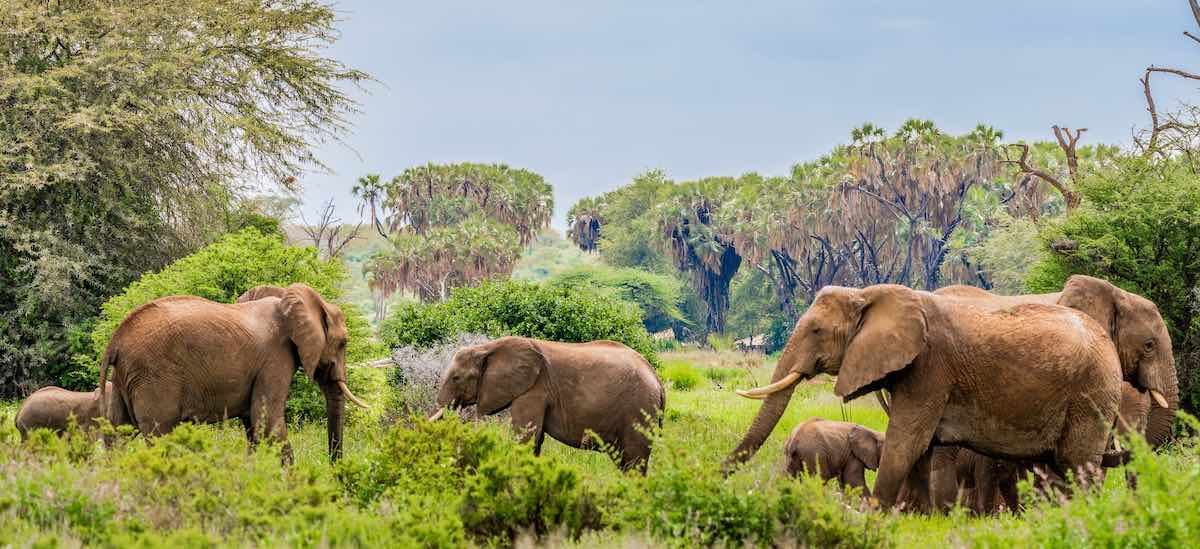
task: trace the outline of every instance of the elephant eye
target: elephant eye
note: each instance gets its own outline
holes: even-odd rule
[[[1143,348],[1148,351],[1153,350],[1156,344],[1154,340],[1153,339],[1149,339],[1144,343]]]
[[[812,333],[816,335],[820,334],[822,330],[819,326],[814,326],[812,329]]]

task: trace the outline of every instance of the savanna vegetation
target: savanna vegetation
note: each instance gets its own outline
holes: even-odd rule
[[[306,1],[201,0],[185,3],[0,0],[0,215],[0,397],[0,546],[509,546],[523,542],[570,546],[1183,546],[1200,537],[1200,448],[1191,416],[1181,413],[1176,439],[1156,452],[1132,438],[1133,462],[1109,472],[1105,485],[1069,498],[1047,497],[1023,486],[1024,512],[979,518],[959,509],[944,515],[894,514],[810,477],[787,478],[779,468],[785,433],[807,417],[849,420],[883,431],[888,417],[870,398],[841,403],[825,377],[803,382],[765,448],[728,478],[718,469],[759,408],[732,391],[764,385],[792,327],[822,287],[895,283],[926,291],[961,283],[1005,294],[1058,291],[1070,274],[1094,275],[1154,301],[1170,329],[1185,411],[1200,410],[1200,187],[1194,106],[1160,114],[1152,101],[1151,75],[1200,80],[1187,71],[1150,67],[1142,78],[1152,120],[1128,147],[1086,143],[1083,130],[1052,127],[1054,141],[1012,142],[990,125],[956,133],[915,118],[890,131],[866,123],[821,158],[801,160],[784,174],[719,174],[682,182],[657,169],[569,207],[565,240],[549,227],[554,210],[552,183],[527,168],[472,162],[416,165],[391,178],[369,173],[345,184],[359,201],[362,223],[342,223],[330,202],[318,219],[297,218],[298,175],[321,166],[312,146],[343,135],[355,105],[347,88],[372,79],[327,54],[338,33],[333,5]],[[256,285],[306,283],[343,310],[349,334],[347,384],[374,407],[348,411],[343,459],[331,464],[326,452],[325,401],[313,380],[298,372],[288,393],[287,420],[295,463],[281,468],[278,445],[249,448],[240,424],[185,425],[153,441],[124,429],[109,429],[107,446],[75,430],[60,438],[44,430],[23,441],[12,424],[20,398],[47,384],[90,391],[108,341],[128,312],[161,296],[185,294],[228,304]],[[427,422],[441,374],[459,346],[507,335],[573,342],[614,339],[646,356],[666,388],[666,411],[647,476],[621,474],[608,456],[548,441],[541,457],[517,441],[503,416]],[[736,350],[735,340],[762,335],[752,353]]]

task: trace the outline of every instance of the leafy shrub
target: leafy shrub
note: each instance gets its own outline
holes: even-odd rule
[[[1048,254],[1031,269],[1027,283],[1031,291],[1042,292],[1058,291],[1071,274],[1085,274],[1105,279],[1127,290],[1145,296],[1157,305],[1170,331],[1177,355],[1185,355],[1200,346],[1200,232],[1200,177],[1183,161],[1125,158],[1114,168],[1096,173],[1082,180],[1078,189],[1084,199],[1081,206],[1042,232],[1043,243],[1074,241],[1074,250]],[[1200,401],[1200,386],[1180,384],[1185,407],[1194,410]],[[1181,371],[1185,379],[1193,376]]]
[[[684,391],[693,389],[701,383],[701,375],[691,363],[684,361],[673,360],[665,363],[662,374],[665,381],[670,384],[672,389]]]
[[[180,259],[158,272],[146,274],[120,294],[111,298],[103,305],[101,315],[91,333],[92,352],[76,356],[77,369],[72,375],[73,385],[89,389],[95,387],[99,361],[114,331],[132,310],[155,299],[170,295],[194,295],[219,302],[231,303],[245,291],[255,286],[266,284],[284,286],[298,282],[307,284],[328,300],[335,301],[341,296],[339,286],[347,276],[344,268],[338,261],[322,261],[314,248],[300,248],[287,246],[278,235],[265,235],[251,227],[240,232],[230,234],[193,254]],[[349,303],[342,306],[350,336],[347,353],[347,361],[363,360],[384,353],[381,344],[372,341],[369,324],[359,309]],[[293,384],[293,390],[289,397],[289,405],[306,410],[301,415],[317,414],[324,418],[323,403],[318,412],[304,406],[304,387]]]
[[[583,265],[558,274],[548,282],[552,286],[573,289],[596,289],[602,293],[636,305],[642,310],[644,327],[650,332],[656,332],[671,327],[674,323],[685,321],[679,306],[682,300],[682,282],[673,277],[633,268],[612,267],[604,265]]]
[[[462,505],[462,519],[466,530],[480,540],[513,543],[519,534],[527,533],[539,538],[551,532],[560,532],[574,538],[587,529],[600,529],[603,525],[597,495],[583,485],[577,470],[557,462],[537,459],[526,449],[519,451],[497,452],[478,468],[475,475],[468,477]]]
[[[434,411],[436,405],[435,401],[442,374],[449,366],[455,353],[463,347],[485,343],[489,340],[486,336],[475,334],[459,334],[457,341],[439,344],[423,349],[418,349],[412,346],[396,349],[392,355],[394,367],[387,370],[387,383],[392,388],[388,409],[399,415],[404,417],[414,414],[425,415]]]
[[[1189,545],[1200,538],[1200,515],[1194,511],[1200,504],[1200,468],[1196,467],[1198,452],[1197,440],[1193,438],[1183,441],[1163,454],[1155,453],[1142,439],[1127,440],[1133,448],[1133,460],[1130,466],[1137,474],[1136,488],[1085,491],[1066,501],[1033,496],[1034,504],[1024,512],[1024,520],[1014,525],[984,525],[971,533],[974,545],[988,547],[1040,547],[1070,549],[1081,547],[1171,547]],[[1180,419],[1194,430],[1200,426],[1191,415],[1181,414]]]
[[[717,383],[723,383],[735,377],[741,376],[742,372],[736,369],[721,367],[708,367],[700,369],[702,372],[705,378]]]
[[[727,546],[759,545],[821,547],[875,547],[887,545],[893,525],[887,516],[855,509],[844,496],[812,476],[799,479],[778,478],[767,484],[743,485],[745,478],[724,479],[719,472],[676,455],[668,455],[652,476],[631,480],[623,493],[622,505],[614,511],[615,518],[624,528],[649,531],[657,537],[683,547],[720,545]]]
[[[497,428],[482,428],[455,420],[430,422],[415,418],[412,427],[395,426],[385,435],[380,444],[362,455],[349,457],[338,463],[334,474],[345,490],[360,506],[369,507],[383,501],[409,500],[414,494],[427,496],[423,504],[451,508],[460,519],[459,527],[478,541],[510,545],[520,533],[528,533],[539,536],[552,532],[564,532],[573,537],[585,529],[602,527],[599,496],[583,486],[578,471],[565,464],[534,457],[529,446],[519,445]]]
[[[451,340],[461,333],[478,333],[493,337],[512,335],[555,341],[582,342],[605,339],[621,342],[639,352],[657,368],[658,360],[654,354],[651,338],[642,325],[639,308],[588,289],[544,286],[516,281],[488,281],[476,287],[455,288],[446,302],[399,307],[380,327],[380,339],[392,348],[411,346],[421,349]]]
[[[653,347],[655,351],[661,353],[678,351],[682,349],[682,345],[675,339],[665,339],[661,340],[653,340]]]

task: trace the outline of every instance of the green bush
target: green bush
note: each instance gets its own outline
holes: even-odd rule
[[[414,304],[398,307],[380,327],[380,339],[391,348],[406,346],[422,348],[449,341],[461,333],[479,333],[494,337],[513,335],[554,341],[581,342],[605,339],[621,342],[642,354],[657,368],[658,360],[654,353],[652,340],[642,325],[640,310],[633,305],[584,288],[555,287],[515,281],[489,281],[475,287],[456,287],[447,301],[433,304]]]
[[[278,235],[265,235],[252,227],[227,236],[193,254],[180,259],[158,272],[144,275],[120,294],[111,298],[103,305],[101,314],[90,334],[91,352],[76,355],[76,366],[67,384],[89,390],[95,387],[98,376],[98,364],[112,334],[128,314],[137,307],[161,297],[172,295],[193,295],[220,302],[231,303],[245,291],[255,286],[266,284],[283,286],[298,282],[307,284],[328,300],[335,301],[342,295],[339,286],[346,277],[345,269],[338,261],[321,261],[315,248],[288,247]],[[346,360],[353,362],[364,360],[387,353],[380,343],[373,341],[369,324],[359,309],[351,304],[342,304],[350,336]],[[289,399],[289,408],[305,409],[304,387],[294,384]],[[324,417],[323,403],[319,409],[318,417]]]
[[[1036,292],[1058,292],[1071,274],[1085,274],[1105,279],[1127,290],[1145,296],[1157,305],[1170,331],[1177,357],[1185,356],[1200,348],[1200,177],[1183,161],[1125,158],[1111,169],[1096,173],[1082,180],[1078,188],[1085,201],[1061,221],[1046,228],[1042,234],[1043,244],[1070,241],[1075,243],[1074,250],[1047,254],[1043,260],[1032,267],[1027,282],[1029,289]],[[1193,410],[1200,409],[1200,385],[1188,381],[1200,378],[1186,363],[1181,363],[1179,369],[1184,407]]]
[[[699,385],[701,381],[701,374],[690,362],[673,360],[665,363],[662,373],[664,381],[668,383],[672,389],[684,391],[693,389]]]
[[[679,306],[682,300],[682,283],[677,278],[634,268],[611,267],[603,265],[582,265],[560,273],[549,280],[551,286],[573,289],[594,289],[602,293],[637,305],[642,311],[644,325],[648,332],[658,332],[685,320]]]

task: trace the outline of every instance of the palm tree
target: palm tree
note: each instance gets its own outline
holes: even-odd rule
[[[369,174],[359,178],[356,184],[352,189],[352,193],[360,200],[359,213],[363,212],[364,207],[369,206],[372,223],[375,227],[380,235],[387,239],[387,236],[384,230],[377,214],[377,204],[384,193],[384,189],[378,174]]]

